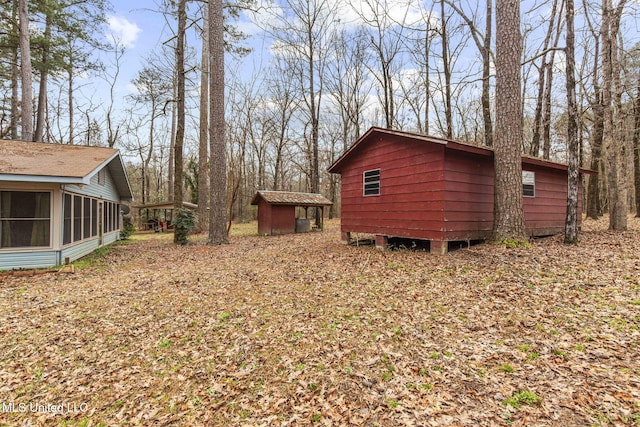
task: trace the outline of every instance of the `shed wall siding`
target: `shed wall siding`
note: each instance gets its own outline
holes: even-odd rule
[[[444,147],[439,145],[416,143],[400,137],[394,138],[378,138],[365,146],[360,151],[342,171],[342,183],[341,198],[342,202],[341,225],[342,231],[368,233],[392,236],[429,239],[441,236],[441,226],[444,202],[442,198],[443,180],[443,172],[442,162]],[[363,194],[363,172],[379,168],[381,172],[380,196],[365,196]]]
[[[494,199],[493,194],[494,184],[493,159],[486,156],[450,150],[445,150],[445,182],[443,196],[445,201],[443,225],[445,240],[466,240],[483,239],[489,237],[492,231],[493,223],[493,207]]]
[[[295,231],[295,206],[289,206],[271,205],[271,234],[276,235],[294,233]]]
[[[262,199],[260,199],[258,207],[258,233],[262,235],[271,235],[271,205],[267,203]]]

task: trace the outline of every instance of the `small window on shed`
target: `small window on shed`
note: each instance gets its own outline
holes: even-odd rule
[[[523,193],[523,197],[535,197],[535,172],[529,171],[522,171]]]
[[[375,170],[365,171],[363,174],[363,196],[376,196],[380,195],[380,168]]]

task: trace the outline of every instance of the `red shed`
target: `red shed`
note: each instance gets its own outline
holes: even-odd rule
[[[332,205],[332,202],[319,194],[292,192],[259,190],[256,194],[250,204],[258,206],[258,233],[264,235],[271,235],[286,234],[306,231],[310,231],[310,223],[305,214],[305,219],[296,219],[295,207],[304,207],[306,214],[308,207],[320,207],[323,212],[323,207]]]
[[[494,187],[493,150],[486,148],[429,136],[373,127],[329,168],[329,172],[340,174],[342,179],[341,208],[342,242],[349,243],[352,232],[376,234],[376,246],[385,247],[388,237],[398,237],[429,240],[432,253],[446,253],[449,241],[485,240],[491,236],[493,223]],[[527,232],[531,236],[541,236],[559,233],[564,230],[567,198],[567,166],[531,157],[522,156],[524,208]]]

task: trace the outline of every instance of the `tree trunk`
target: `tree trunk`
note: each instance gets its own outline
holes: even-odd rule
[[[486,146],[493,147],[493,128],[491,112],[490,98],[491,94],[490,71],[491,58],[490,56],[491,48],[492,26],[493,15],[492,8],[493,0],[487,0],[486,13],[486,25],[483,50],[482,48],[483,68],[482,99],[482,106],[484,130],[484,142]]]
[[[38,99],[36,125],[34,139],[34,141],[43,141],[43,137],[45,117],[45,112],[47,105],[47,87],[49,60],[49,41],[51,37],[51,18],[49,14],[47,14],[45,24],[44,39],[44,43],[42,51],[42,68],[40,76]]]
[[[217,245],[227,243],[228,237],[226,226],[227,204],[226,181],[226,156],[225,133],[224,98],[225,81],[224,60],[224,24],[222,0],[212,0],[209,4],[209,44],[210,62],[210,118],[211,122],[209,130],[210,156],[210,208],[209,233],[208,244]]]
[[[566,61],[566,80],[568,121],[567,128],[568,150],[568,192],[564,242],[567,244],[575,244],[578,240],[578,194],[579,160],[578,125],[575,76],[575,45],[574,22],[574,0],[566,0],[566,47],[565,51]]]
[[[638,78],[637,97],[634,104],[634,129],[633,140],[634,162],[634,176],[635,198],[636,217],[640,217],[640,75]]]
[[[208,116],[209,71],[208,30],[208,8],[205,3],[203,10],[202,46],[201,67],[200,102],[200,123],[198,169],[198,230],[203,231],[208,229],[208,223],[209,219],[208,210],[209,181],[208,166],[208,137],[209,131],[208,127],[209,123]]]
[[[602,38],[603,96],[604,115],[603,120],[603,143],[605,148],[609,207],[609,229],[614,230],[626,230],[627,207],[626,202],[626,184],[622,172],[622,163],[621,154],[623,141],[616,141],[614,123],[614,106],[612,105],[614,93],[614,81],[619,70],[614,64],[617,60],[617,49],[616,38],[619,26],[620,15],[614,12],[609,0],[602,0],[603,13],[601,34]],[[619,10],[624,4],[624,0],[618,5]],[[622,114],[619,110],[616,114]]]
[[[446,137],[450,139],[453,138],[452,117],[451,86],[451,72],[449,62],[449,55],[447,25],[447,20],[445,15],[444,0],[441,0],[441,10],[442,40],[443,69],[445,80],[445,103]]]
[[[19,138],[18,124],[20,115],[19,100],[19,91],[20,69],[18,64],[19,60],[19,44],[12,47],[11,76],[11,106],[10,129],[10,138],[15,140]],[[14,35],[19,35],[18,16],[18,11],[17,0],[14,0],[12,5],[13,26]]]
[[[176,99],[177,118],[175,138],[174,169],[174,174],[173,201],[175,209],[182,209],[183,201],[183,149],[185,129],[185,74],[184,67],[186,20],[186,0],[179,0],[178,5],[178,24],[176,54],[177,101]],[[174,243],[178,244],[182,243],[180,233],[174,232]]]
[[[519,242],[526,239],[522,192],[522,167],[521,163],[522,131],[522,115],[520,83],[521,79],[521,60],[522,42],[520,32],[520,15],[519,0],[497,0],[496,7],[496,120],[494,156],[495,171],[493,240],[500,242],[507,240]]]
[[[28,5],[28,0],[18,0],[19,28],[20,38],[21,78],[22,85],[21,110],[21,124],[22,122],[21,137],[23,141],[31,141],[33,138],[33,106],[32,83],[32,69],[30,47],[30,39]]]

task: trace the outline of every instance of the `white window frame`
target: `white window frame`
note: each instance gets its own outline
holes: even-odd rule
[[[535,171],[527,171],[523,170],[522,173],[523,197],[532,198],[536,198],[536,194]],[[529,186],[533,190],[533,194],[526,194],[525,190],[525,186]]]
[[[381,171],[378,167],[377,169],[367,170],[363,172],[363,197],[373,197],[381,195]],[[377,184],[377,193],[367,193],[367,185],[371,186],[372,185]],[[373,173],[377,173],[377,180],[371,180],[367,181],[367,178],[371,178],[371,176],[368,177],[367,174]]]

